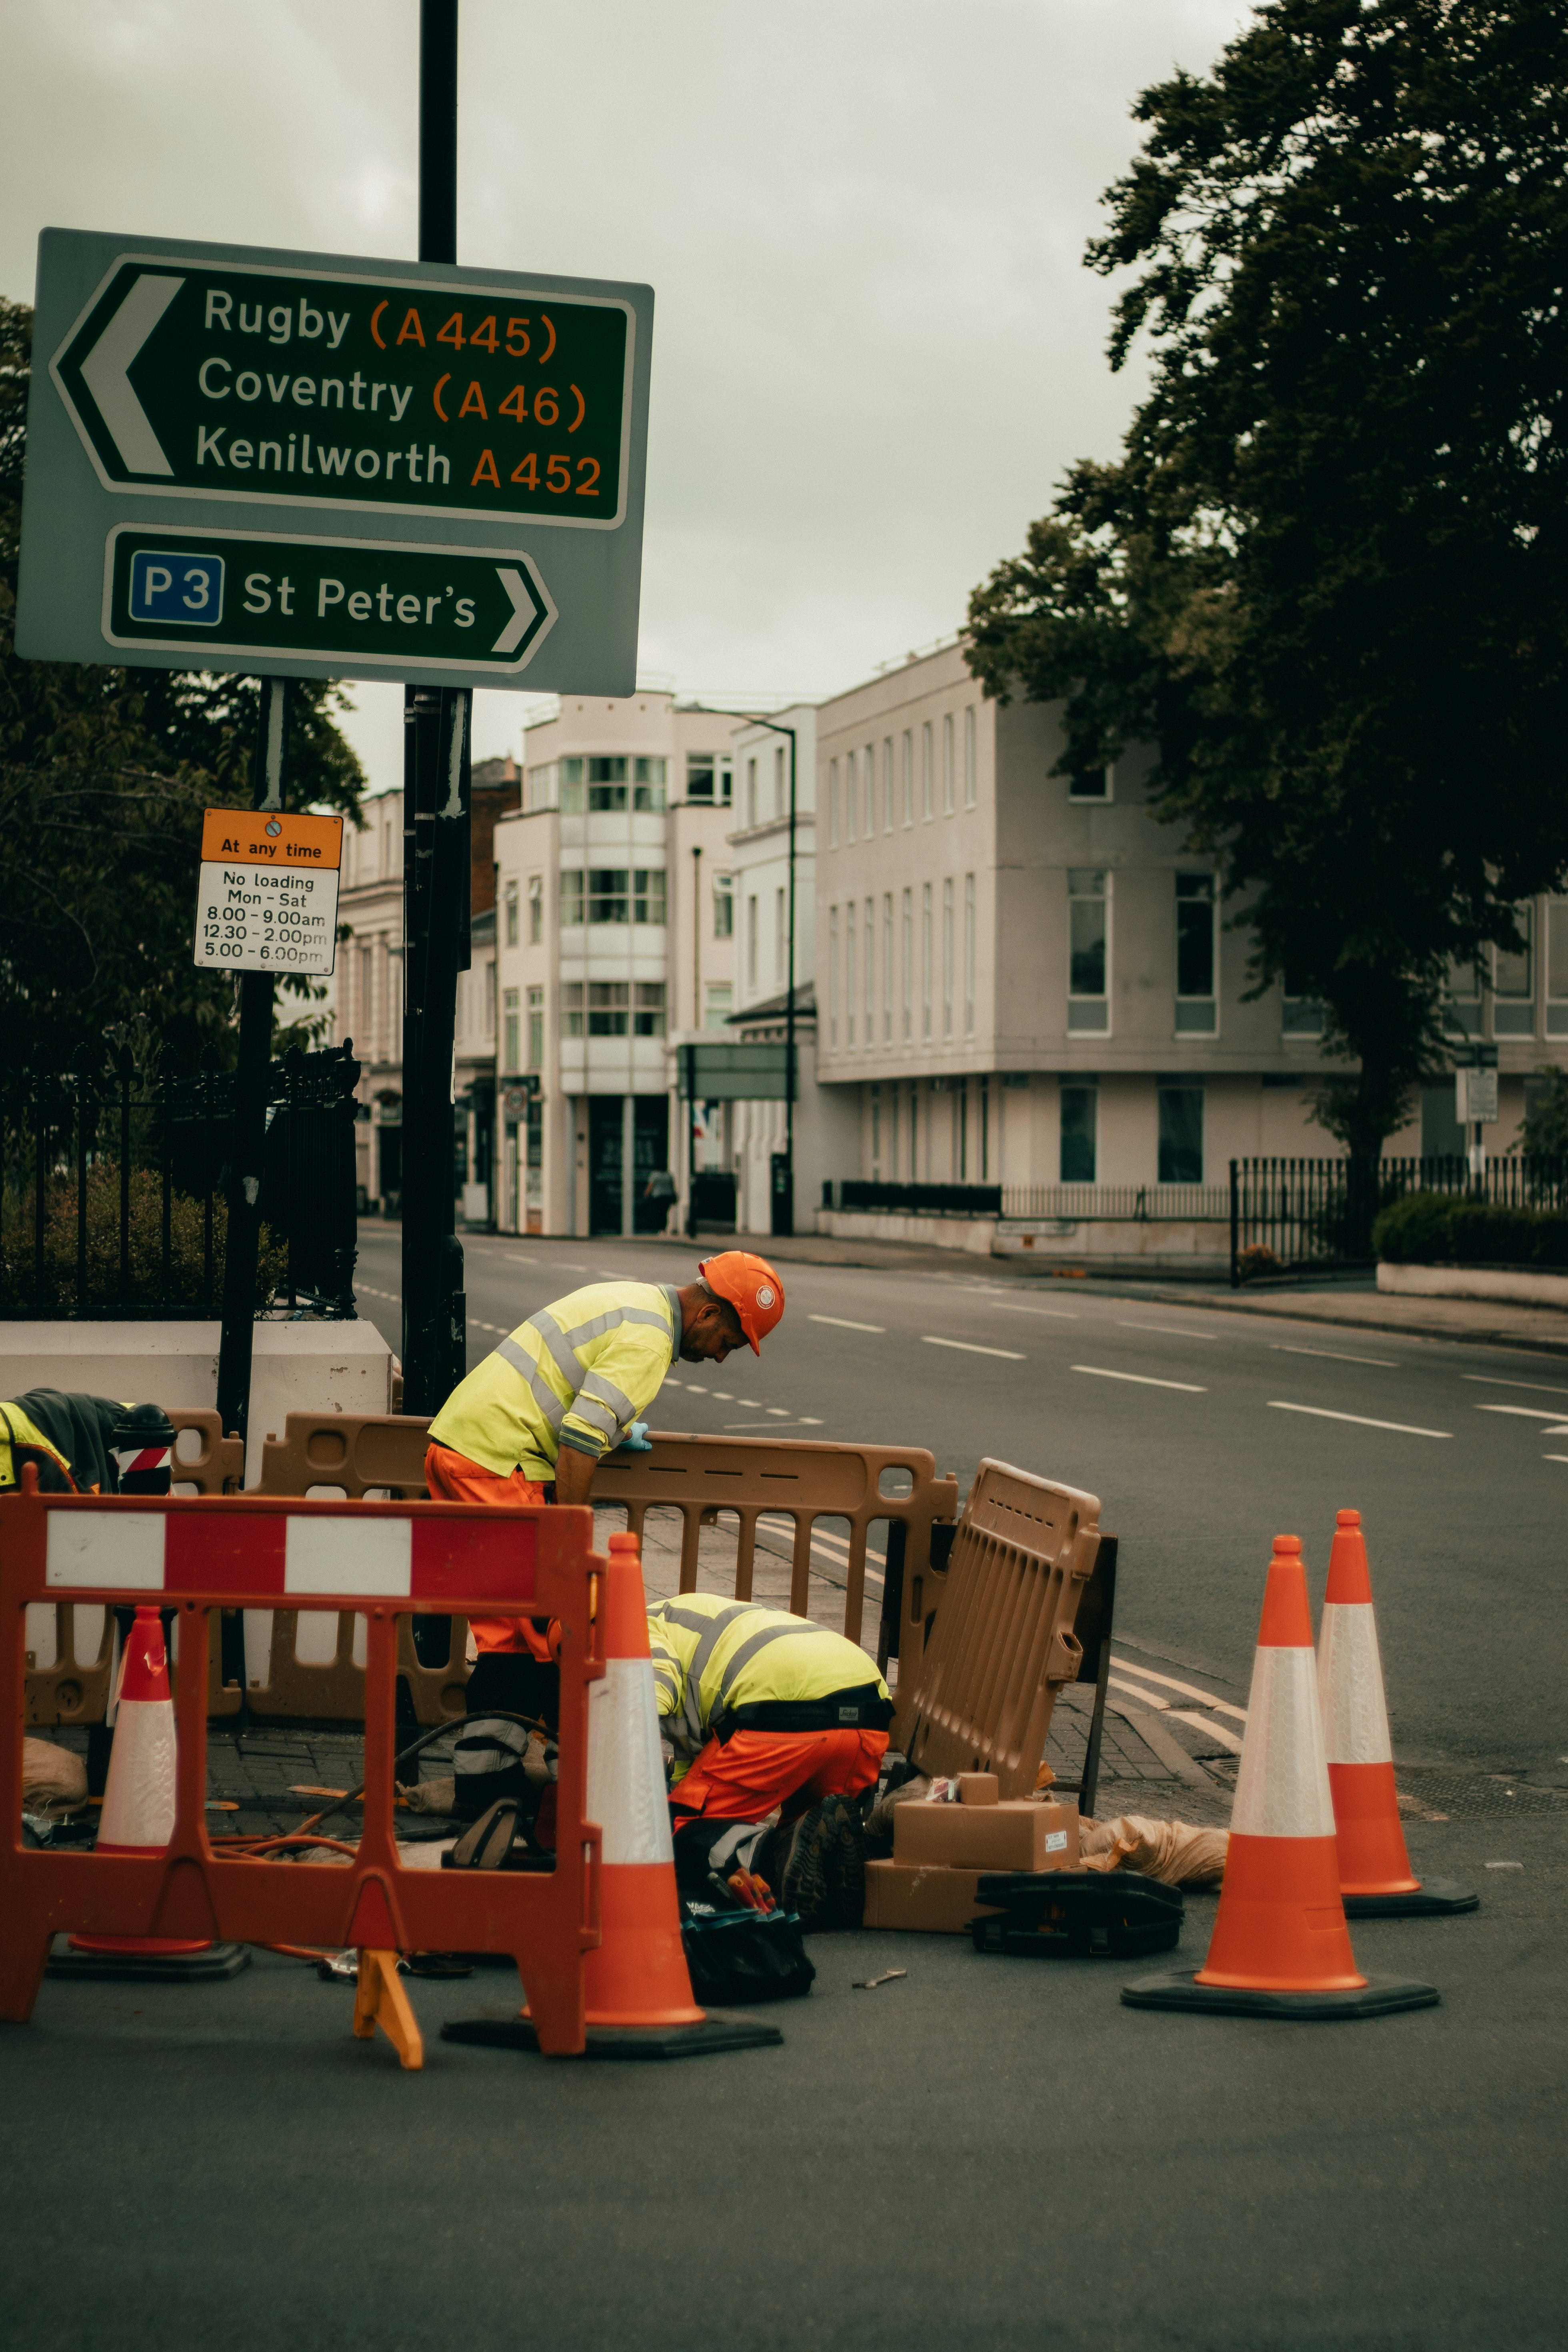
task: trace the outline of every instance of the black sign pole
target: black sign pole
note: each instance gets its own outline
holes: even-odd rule
[[[468,835],[471,695],[468,691],[407,687],[405,708],[405,979],[402,1252],[404,1411],[409,1414],[433,1415],[466,1370],[466,1311],[462,1248],[455,1234],[453,1070],[457,973],[468,964],[469,898]],[[449,263],[456,260],[458,77],[458,0],[422,0],[420,16],[419,259]]]
[[[260,1202],[267,1127],[274,987],[272,974],[248,971],[239,975],[240,1028],[230,1155],[216,1405],[223,1431],[247,1438],[260,1223]],[[283,811],[290,680],[281,677],[262,678],[252,803],[258,810]]]

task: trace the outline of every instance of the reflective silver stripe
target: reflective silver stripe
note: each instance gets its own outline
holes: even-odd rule
[[[773,1626],[763,1629],[741,1644],[724,1665],[718,1704],[721,1707],[728,1703],[731,1692],[742,1672],[761,1651],[773,1642],[782,1639],[827,1634],[830,1629],[802,1621],[792,1626]]]
[[[668,1622],[699,1633],[700,1637],[690,1663],[685,1668],[686,1686],[682,1709],[683,1724],[688,1741],[693,1754],[703,1743],[705,1735],[700,1708],[700,1684],[703,1672],[723,1632],[740,1617],[752,1612],[755,1603],[733,1603],[713,1615],[683,1610],[677,1601],[661,1602],[658,1613]]]
[[[588,1321],[563,1333],[568,1344],[576,1349],[618,1326],[626,1317],[626,1310],[618,1307],[604,1311]]]
[[[574,1395],[583,1378],[583,1367],[572,1352],[569,1339],[546,1310],[528,1318],[524,1327],[534,1331],[549,1352],[552,1360]]]
[[[620,1423],[609,1408],[579,1393],[570,1409],[574,1418],[604,1434],[609,1441],[619,1437]]]
[[[678,1288],[669,1285],[661,1284],[658,1286],[669,1307],[672,1350],[672,1360],[679,1355],[683,1336],[683,1318]]]
[[[498,1342],[494,1352],[503,1358],[523,1378],[552,1432],[558,1433],[570,1402],[562,1401],[549,1385],[539,1364],[509,1337]]]
[[[580,1396],[591,1396],[608,1407],[616,1416],[617,1429],[630,1423],[637,1415],[637,1409],[630,1398],[613,1382],[595,1370],[590,1370],[584,1378]]]

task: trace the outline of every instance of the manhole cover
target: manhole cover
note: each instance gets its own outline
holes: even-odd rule
[[[1555,1813],[1568,1811],[1568,1790],[1548,1788],[1483,1774],[1468,1774],[1420,1769],[1401,1769],[1398,1778],[1401,1794],[1415,1798],[1424,1809],[1446,1814],[1470,1817]]]

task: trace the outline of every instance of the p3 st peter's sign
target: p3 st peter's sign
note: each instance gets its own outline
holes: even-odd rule
[[[41,236],[16,646],[28,657],[301,675],[389,676],[424,683],[625,693],[635,684],[652,305],[651,290],[637,286],[49,230]]]

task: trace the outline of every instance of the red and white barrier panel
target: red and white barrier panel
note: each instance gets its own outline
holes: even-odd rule
[[[163,1591],[171,1594],[243,1594],[253,1606],[258,1594],[286,1600],[326,1596],[442,1602],[494,1598],[513,1606],[535,1597],[537,1534],[532,1519],[514,1512],[381,1516],[373,1506],[306,1513],[191,1508],[141,1510],[124,1501],[100,1509],[56,1509],[48,1514],[45,1585],[49,1591]]]

